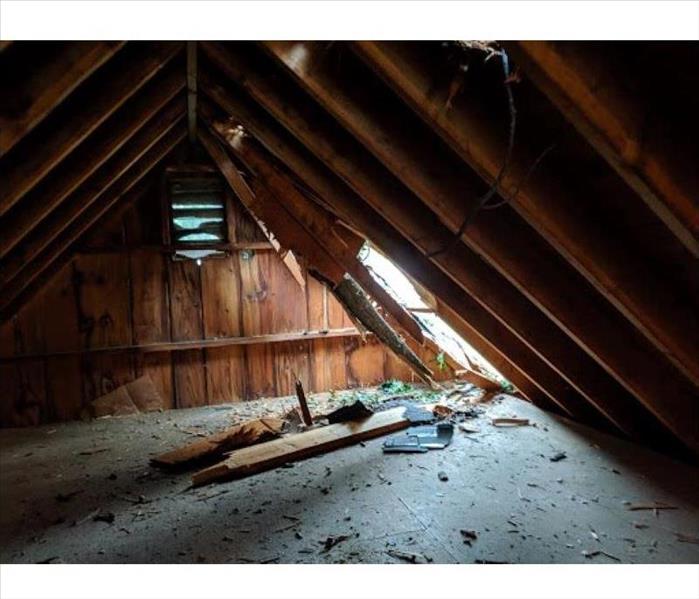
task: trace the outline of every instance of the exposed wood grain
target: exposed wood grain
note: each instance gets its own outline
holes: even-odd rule
[[[345,343],[347,378],[349,386],[368,386],[380,384],[385,378],[384,364],[385,360],[384,351],[379,343],[370,338],[365,341],[355,338],[346,338]]]
[[[272,193],[272,199],[277,201],[290,219],[304,229],[310,236],[323,242],[324,248],[362,287],[378,304],[394,318],[403,330],[420,343],[424,341],[421,329],[412,316],[377,282],[373,278],[367,270],[355,257],[364,240],[345,228],[342,235],[336,231],[336,219],[329,213],[310,200],[296,188],[293,181],[265,156],[258,143],[246,136],[226,137],[227,130],[225,126],[218,127],[214,124],[214,128],[223,139],[229,141],[230,146],[247,166],[260,178]],[[301,243],[301,237],[286,237],[290,243],[298,242],[302,245],[289,247],[302,254],[322,273],[327,261],[318,262],[317,252],[306,243]],[[270,212],[276,209],[271,203],[265,202],[264,206],[259,207],[259,216],[271,223],[272,219]],[[283,219],[274,220],[276,227],[283,226]],[[285,228],[278,233],[284,241]],[[335,283],[339,282],[331,278]]]
[[[159,254],[141,250],[135,250],[130,253],[131,303],[131,313],[134,345],[161,342],[169,340],[169,322],[167,276],[165,258]]]
[[[233,256],[220,259],[203,261],[201,267],[202,291],[204,326],[204,338],[213,338],[239,336],[241,332],[240,309],[240,288],[239,263]]]
[[[311,391],[316,392],[343,389],[348,387],[345,359],[345,344],[342,338],[316,339],[310,342],[310,378],[309,385]],[[404,371],[410,372],[403,362],[394,357],[393,359],[404,366]],[[388,355],[393,356],[389,351]]]
[[[514,218],[510,229],[506,229],[508,211],[505,207],[497,213],[479,215],[464,239],[476,249],[513,284],[569,335],[624,387],[634,395],[658,420],[671,429],[690,447],[699,448],[699,430],[685,418],[678,418],[676,413],[688,410],[687,398],[695,397],[696,393],[687,382],[681,379],[661,355],[654,355],[647,345],[634,354],[621,350],[621,345],[639,346],[640,340],[634,329],[611,309],[606,309],[604,300],[587,287],[585,281],[576,281],[580,292],[569,292],[564,299],[560,293],[560,281],[566,280],[569,286],[575,273],[568,265],[557,261],[549,247],[545,259],[543,241],[533,234],[527,237],[528,229]],[[339,103],[349,101],[349,89],[343,82],[330,93],[314,84],[313,92],[334,115],[352,129],[373,153],[428,203],[453,230],[458,228],[464,216],[463,190],[468,188],[464,182],[460,194],[449,194],[446,181],[432,179],[430,170],[424,169],[424,162],[415,163],[410,148],[419,125],[411,131],[411,143],[398,142],[406,127],[401,120],[400,130],[394,129],[389,151],[384,136],[376,138],[377,126],[369,127],[366,119],[371,113],[367,111],[348,111],[346,102],[340,110]],[[602,399],[586,394],[589,405],[580,404],[577,410],[594,420],[600,420],[592,408],[619,427],[632,434],[638,434],[639,423],[631,415],[640,408],[626,409],[634,403],[616,394],[604,395]],[[335,142],[331,150],[336,168],[347,168],[347,154],[339,152]],[[667,394],[667,385],[674,385],[673,407],[659,401],[660,394]],[[404,195],[396,188],[383,196],[376,208],[385,207],[387,196]],[[434,251],[443,247],[450,234],[446,234],[429,248]],[[385,134],[391,121],[384,110],[380,128]],[[405,197],[401,202],[402,214],[415,217],[413,210],[407,210]],[[605,379],[591,378],[576,383],[579,391],[583,384]],[[367,174],[360,171],[350,175],[356,182]],[[574,310],[566,302],[571,298],[578,304]],[[536,344],[541,352],[551,344]],[[575,321],[575,328],[563,325],[564,318],[569,325]],[[385,105],[384,101],[373,104],[374,108]],[[538,264],[536,269],[529,269],[528,264]],[[321,71],[314,67],[313,78]],[[303,82],[311,73],[306,69]],[[576,361],[570,360],[569,365],[577,367]],[[319,131],[316,118],[313,130]],[[328,136],[324,135],[323,143],[328,144]],[[411,161],[411,168],[406,168],[406,161]],[[312,135],[299,131],[308,139]],[[480,195],[475,187],[474,199]],[[616,334],[606,339],[613,329]],[[537,267],[541,264],[546,267],[545,271]],[[427,195],[428,186],[434,191]],[[537,285],[531,284],[536,275]],[[355,94],[351,100],[360,100]]]
[[[172,354],[176,396],[176,407],[181,408],[188,408],[208,405],[206,382],[204,350],[191,350]]]
[[[168,265],[170,272],[170,304],[173,341],[198,340],[203,337],[203,322],[200,273],[199,266],[192,259],[182,261],[169,261]]]
[[[270,344],[254,344],[245,346],[245,361],[246,365],[245,386],[245,398],[249,400],[275,397],[277,394],[276,390],[274,354],[274,347]]]
[[[73,271],[74,285],[78,287],[78,294],[76,298],[81,338],[81,345],[84,348],[117,346],[131,343],[129,309],[128,286],[124,284],[128,279],[128,261],[126,256],[103,256],[95,255],[82,257],[74,263]]]
[[[226,453],[236,449],[250,446],[273,439],[281,433],[284,424],[283,420],[276,418],[262,418],[262,419],[247,421],[184,446],[157,456],[150,461],[153,465],[170,468],[188,465],[206,460],[219,459]]]
[[[245,355],[245,347],[240,345],[215,348],[207,348],[205,352],[206,362],[207,388],[208,397],[210,405],[225,403],[239,402],[245,400],[245,376],[246,372]]]
[[[198,486],[221,480],[238,478],[271,469],[286,463],[292,462],[330,451],[405,428],[409,425],[409,421],[403,418],[403,407],[375,414],[362,421],[335,424],[273,441],[257,446],[238,450],[222,463],[196,473],[192,477],[193,485]]]
[[[260,114],[260,108],[245,102],[242,94],[233,94],[219,85],[209,85],[203,89],[221,106],[244,122],[266,146],[271,151],[329,203],[338,214],[366,234],[375,243],[407,269],[410,274],[447,300],[452,309],[447,320],[458,324],[461,334],[479,351],[513,382],[529,398],[548,409],[556,410],[556,395],[561,402],[567,393],[561,393],[560,378],[558,386],[549,386],[546,382],[555,380],[557,375],[489,314],[437,269],[419,252],[408,243],[382,215],[367,204],[277,125]],[[464,313],[476,328],[463,321]],[[519,361],[517,366],[511,361],[513,357]],[[330,305],[337,301],[330,297]],[[489,339],[495,340],[496,346],[492,345]]]
[[[86,406],[96,399],[113,391],[135,379],[135,374],[132,356],[125,354],[96,353],[82,356],[81,361],[81,380],[83,387],[83,405]]]
[[[172,358],[169,353],[147,353],[133,355],[134,365],[134,373],[136,377],[147,375],[153,383],[163,401],[162,409],[171,409],[175,407],[175,400],[173,386],[173,373]]]
[[[321,119],[295,91],[287,87],[282,88],[256,76],[239,55],[234,56],[219,46],[204,44],[205,52],[231,77],[244,82],[247,91],[268,110],[292,133],[332,169],[352,185],[357,196],[340,188],[337,198],[347,203],[349,207],[341,213],[351,222],[367,213],[364,199],[374,208],[373,219],[379,214],[384,217],[384,223],[393,222],[399,231],[426,253],[434,249],[451,234],[432,213],[422,207],[414,196],[406,195],[404,187],[394,180],[365,154],[363,149],[327,118]],[[308,165],[305,169],[295,168],[296,172],[310,173],[315,178],[314,185],[324,185],[329,192],[321,195],[330,203],[337,201],[330,191],[338,186],[326,183],[327,177],[318,173],[318,167],[302,155],[296,158],[297,166]],[[282,136],[274,136],[270,126],[260,125],[260,119],[250,119],[252,111],[244,106],[246,122],[258,134],[262,130],[269,141],[267,145],[277,149],[284,141]],[[371,219],[367,219],[358,228],[370,231],[369,238],[378,239],[387,237],[371,223]],[[585,420],[586,406],[578,401],[564,409]],[[234,111],[240,111],[240,105],[223,91],[216,96]],[[499,281],[496,272],[487,276],[491,283],[498,283],[498,292],[512,294],[503,281]],[[559,383],[555,401],[572,403],[575,397],[562,393]],[[424,229],[427,225],[438,231],[435,242],[425,236]],[[464,268],[463,259],[468,256],[464,248],[459,247],[461,254],[453,263]],[[538,321],[549,332],[555,332],[550,323],[538,316]],[[478,302],[482,292],[479,286],[469,288]],[[529,319],[519,333],[530,329],[533,321]],[[479,265],[479,258],[471,253],[471,264]],[[534,380],[552,380],[539,374]],[[414,252],[413,263],[421,255]],[[399,262],[406,265],[410,263],[407,258]],[[487,310],[492,310],[486,302],[482,306]],[[323,135],[316,134],[322,125]],[[464,282],[455,278],[456,282],[463,286]],[[537,363],[530,367],[542,369]],[[552,347],[550,341],[545,348]],[[467,275],[471,269],[464,269]],[[508,321],[505,326],[513,326]],[[434,270],[426,266],[425,270]]]

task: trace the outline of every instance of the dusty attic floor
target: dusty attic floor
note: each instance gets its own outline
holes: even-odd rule
[[[214,432],[239,419],[274,413],[295,403],[291,399],[174,411],[89,422],[0,431],[0,563],[64,562],[79,563],[273,562],[278,563],[396,563],[395,550],[419,555],[438,563],[487,561],[517,563],[614,563],[614,557],[626,562],[698,563],[699,545],[680,541],[676,533],[699,537],[699,479],[697,469],[597,432],[559,420],[516,398],[504,396],[468,423],[481,431],[470,435],[457,430],[451,447],[425,454],[382,454],[380,438],[243,480],[189,490],[189,474],[164,473],[148,467],[148,457],[195,439],[193,432]],[[493,416],[529,417],[536,427],[496,428],[489,424]],[[678,507],[674,510],[630,511],[628,503],[648,503],[656,500]],[[326,552],[323,546],[329,536],[349,536]],[[465,545],[461,529],[476,531],[478,538]],[[115,514],[113,522],[94,520],[97,509],[101,515]],[[562,450],[567,458],[553,463],[549,458]],[[583,551],[606,551],[586,558]],[[437,477],[441,470],[449,476],[445,482]]]

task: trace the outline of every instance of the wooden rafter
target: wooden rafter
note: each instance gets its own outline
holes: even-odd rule
[[[342,266],[384,310],[394,318],[401,328],[420,344],[424,343],[424,336],[419,325],[412,316],[407,313],[397,301],[376,282],[366,268],[356,259],[357,248],[364,240],[346,230],[345,235],[352,235],[356,238],[349,245],[340,237],[340,233],[334,233],[336,226],[334,217],[304,196],[287,176],[279,170],[261,150],[256,142],[245,135],[231,136],[226,128],[214,125],[213,129],[226,141],[236,154],[251,170],[264,179],[266,185],[273,191],[275,199],[283,205],[283,209],[302,227],[312,236],[322,242],[327,252],[333,256]],[[273,211],[279,208],[271,207]]]
[[[20,144],[0,162],[0,179],[4,180],[0,192],[0,215],[6,213],[19,199],[36,185],[67,155],[151,78],[181,50],[182,44],[171,42],[160,42],[141,45],[137,42],[133,49],[127,47],[96,76],[79,89],[80,97],[71,97],[71,102],[64,102],[59,112],[73,111],[62,115],[60,122],[51,126],[50,137],[39,139],[42,131],[50,125],[57,111]],[[30,140],[37,142],[30,147],[23,147]]]
[[[390,223],[333,175],[280,127],[264,116],[258,107],[243,102],[241,94],[233,95],[209,80],[202,90],[213,98],[229,113],[242,120],[274,155],[298,175],[328,203],[340,217],[362,232],[387,254],[403,266],[410,275],[444,299],[453,309],[453,316],[463,321],[463,326],[455,326],[471,344],[517,386],[531,400],[550,409],[558,402],[564,412],[569,413],[565,400],[570,391],[558,375],[501,324],[401,236]],[[473,326],[466,324],[466,318]]]
[[[507,49],[539,87],[576,128],[638,194],[695,257],[699,257],[699,206],[695,198],[699,191],[696,174],[679,172],[677,156],[670,158],[666,147],[662,149],[663,140],[647,137],[648,128],[644,128],[642,99],[626,92],[602,60],[596,60],[586,52],[582,44],[545,42],[514,42],[506,44]]]
[[[51,268],[44,269],[16,296],[14,300],[4,308],[0,309],[0,324],[17,315],[23,307],[37,296],[50,282],[53,278],[75,259],[79,252],[70,247],[54,260],[51,262]],[[120,199],[121,203],[128,205],[133,203],[143,196],[149,187],[144,181],[133,188]],[[95,225],[93,223],[92,227],[88,228],[82,236],[88,235]]]
[[[70,226],[62,231],[47,247],[12,280],[10,285],[3,287],[3,302],[0,311],[4,319],[15,313],[16,307],[15,301],[28,286],[66,252],[76,240],[96,222],[115,204],[155,168],[186,135],[186,131],[183,120],[173,126],[134,164],[116,181],[90,202],[90,206],[71,222]]]
[[[290,273],[300,287],[305,288],[305,280],[300,266],[293,253],[288,251],[288,248],[283,248],[279,242],[272,234],[258,216],[251,211],[249,207],[255,204],[255,198],[253,193],[239,171],[230,161],[211,134],[206,130],[201,130],[198,134],[199,140],[216,164],[231,188],[258,226],[280,257]]]
[[[125,42],[107,41],[97,42],[74,42],[63,44],[56,54],[45,53],[40,64],[24,65],[29,71],[29,76],[22,78],[18,87],[13,87],[11,95],[21,101],[21,105],[14,107],[11,113],[7,110],[0,112],[0,157],[7,153],[20,139],[26,135],[38,124],[79,85],[123,47]]]
[[[567,187],[542,162],[537,169],[536,176],[524,181],[526,172],[534,161],[533,155],[524,155],[527,146],[521,136],[517,142],[518,153],[503,180],[503,188],[509,193],[523,184],[512,204],[521,215],[543,236],[610,302],[654,345],[663,356],[671,359],[695,384],[699,386],[699,357],[694,339],[699,338],[699,319],[694,308],[671,288],[659,283],[662,278],[628,246],[619,242],[614,234],[600,230],[595,220],[585,213],[585,184],[584,177]],[[432,78],[429,68],[407,53],[402,45],[362,42],[357,47],[376,70],[445,141],[488,182],[492,182],[499,172],[505,149],[497,124],[483,117],[487,110],[471,110],[472,103],[456,103],[449,110],[445,109],[449,92],[447,84],[439,85]],[[482,226],[474,226],[473,233],[481,230]]]
[[[49,214],[133,137],[136,132],[170,101],[184,86],[184,77],[174,69],[168,69],[164,76],[155,77],[74,151],[35,188],[30,192],[19,207],[3,217],[2,225],[6,233],[0,240],[0,258],[5,255]]]
[[[109,187],[136,164],[162,137],[168,133],[183,115],[185,110],[184,103],[175,99],[146,123],[124,148],[118,152],[89,178],[72,194],[66,199],[58,209],[47,218],[45,223],[13,250],[0,265],[0,285],[6,286],[26,268],[31,265],[32,261],[57,237],[66,229],[104,193],[108,193]]]
[[[318,238],[305,228],[297,214],[275,196],[275,192],[291,195],[298,194],[290,184],[284,185],[283,176],[275,167],[261,161],[252,161],[249,152],[242,152],[242,141],[234,139],[227,142],[237,150],[237,155],[243,159],[255,175],[250,182],[251,189],[245,194],[246,208],[269,226],[283,245],[301,254],[318,279],[328,282],[334,294],[349,309],[350,313],[368,329],[375,333],[384,345],[426,382],[433,384],[431,373],[418,357],[396,334],[369,303],[360,287],[356,286],[353,279],[345,277],[347,272],[351,275],[356,269],[351,264],[346,265],[338,248],[339,242],[332,248],[332,237]],[[238,171],[212,132],[201,130],[199,134],[201,141],[226,179],[233,178]],[[361,296],[356,305],[350,305],[348,290]]]
[[[206,50],[214,60],[219,59],[215,64],[243,83],[250,94],[332,169],[353,186],[360,195],[427,254],[453,236],[426,207],[365,156],[365,152],[348,138],[346,133],[321,115],[288,86],[281,89],[278,83],[257,76],[256,71],[240,65],[244,57],[238,52],[233,55],[220,47],[207,44]],[[593,407],[629,434],[641,419],[631,416],[637,409],[633,400],[621,387],[608,379],[602,370],[572,343],[562,331],[523,298],[516,299],[517,294],[499,274],[486,267],[478,256],[459,243],[451,251],[434,256],[434,260],[489,311],[497,302],[508,311],[506,316],[493,312],[498,318],[561,374],[567,382],[583,393],[589,404],[573,393],[568,401],[569,407],[579,418],[598,419],[591,411]],[[452,223],[463,214],[463,205],[459,203],[456,214],[441,213],[440,217]],[[527,255],[528,249],[518,245],[514,253],[521,268],[521,255]],[[505,245],[516,238],[509,231],[500,245]],[[587,317],[586,328],[594,318]],[[537,335],[538,342],[532,342],[532,335]],[[513,320],[518,313],[517,325],[513,325]],[[588,369],[588,376],[580,376]],[[543,260],[553,260],[555,255]]]
[[[682,379],[661,353],[655,353],[649,344],[644,344],[637,331],[594,292],[561,261],[557,261],[549,246],[532,234],[513,216],[508,219],[508,206],[501,211],[480,216],[470,228],[464,239],[482,255],[595,359],[694,451],[699,451],[699,427],[687,422],[693,401],[699,401],[696,389],[687,381]],[[360,89],[356,78],[337,77],[321,63],[326,59],[307,47],[303,53],[276,42],[267,46],[322,103],[342,123],[361,139],[364,145],[370,150],[447,223],[455,230],[464,221],[463,193],[452,195],[448,192],[448,181],[455,181],[456,170],[447,182],[432,177],[433,167],[443,158],[434,151],[425,152],[423,161],[415,163],[411,157],[416,131],[412,130],[409,141],[404,137],[405,123],[399,128],[390,128],[389,111],[382,111],[381,136],[376,128],[377,122],[368,118],[370,107],[356,103],[359,98],[346,84],[351,78],[353,89]],[[594,406],[619,426],[625,417],[632,426],[635,422],[612,396],[601,399],[586,396]],[[576,289],[562,297],[560,286],[563,280]],[[673,386],[672,398],[668,398],[668,386]],[[444,240],[430,249],[444,247]],[[385,106],[384,102],[373,102],[374,106]],[[310,56],[319,56],[319,61],[311,60]],[[530,264],[538,264],[536,269],[529,268]],[[324,83],[322,90],[318,84],[321,79]]]

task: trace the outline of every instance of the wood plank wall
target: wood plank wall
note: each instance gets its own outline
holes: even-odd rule
[[[308,275],[305,291],[297,284],[274,251],[235,252],[223,259],[204,260],[200,268],[194,261],[174,262],[167,254],[152,249],[163,243],[159,190],[155,190],[113,223],[108,222],[81,244],[85,251],[57,273],[45,289],[0,329],[0,426],[24,426],[75,419],[90,401],[145,373],[151,377],[163,397],[163,409],[182,408],[294,394],[294,376],[298,376],[311,392],[377,384],[389,378],[413,381],[413,375],[405,365],[370,337],[365,343],[357,336],[150,353],[107,352],[52,356],[48,354],[106,347],[352,327],[351,321],[335,298],[318,282]],[[228,197],[229,241],[241,243],[264,241],[263,235],[234,198]],[[454,375],[450,370],[438,373],[434,351],[414,347],[442,379]],[[38,357],[7,362],[2,360],[27,353]]]

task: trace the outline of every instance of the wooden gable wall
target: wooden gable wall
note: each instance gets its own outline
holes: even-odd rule
[[[295,280],[254,223],[235,198],[228,196],[229,238],[235,247],[255,249],[232,251],[224,258],[207,259],[199,266],[193,261],[175,261],[162,249],[159,188],[155,184],[136,206],[84,242],[75,259],[56,273],[52,281],[13,318],[0,327],[0,426],[19,426],[74,419],[90,401],[146,373],[161,392],[164,409],[193,407],[293,394],[296,375],[311,392],[377,384],[387,378],[412,381],[411,370],[371,337],[364,343],[341,306],[324,286],[307,274],[305,290]],[[168,343],[325,331],[334,336],[261,343],[250,343],[172,351]],[[434,351],[420,349],[423,359],[436,366]],[[165,344],[163,351],[148,351],[152,344]],[[454,374],[449,370],[438,375],[441,379]],[[119,346],[118,351],[94,351]],[[132,348],[146,346],[146,352]]]

